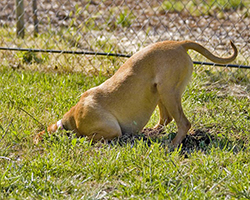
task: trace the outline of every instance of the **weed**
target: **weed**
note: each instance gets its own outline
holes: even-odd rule
[[[125,10],[121,12],[117,20],[117,24],[122,26],[123,28],[126,27],[130,27],[131,23],[132,24],[131,20],[132,22],[132,14],[129,12],[131,11]]]
[[[29,64],[36,63],[38,64],[43,62],[43,59],[39,58],[38,57],[36,53],[30,52],[20,52],[19,54],[18,52],[18,57],[20,58],[23,63]]]

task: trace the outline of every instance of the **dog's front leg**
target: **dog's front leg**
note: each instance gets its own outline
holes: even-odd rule
[[[59,121],[47,127],[47,132],[49,133],[53,133],[57,131],[58,130],[63,130],[63,126],[61,120],[59,120]],[[40,132],[34,136],[33,141],[36,144],[38,144],[40,140],[41,141],[43,137],[43,136],[46,132],[45,130]]]

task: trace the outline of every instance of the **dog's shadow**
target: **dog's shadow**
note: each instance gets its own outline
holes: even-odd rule
[[[189,134],[188,134],[179,147],[181,147],[180,152],[186,155],[191,153],[195,151],[201,151],[207,153],[213,148],[217,148],[229,151],[232,151],[236,153],[245,148],[245,142],[242,140],[233,141],[229,139],[225,136],[219,135],[214,135],[210,133],[208,129],[198,129],[193,131]],[[164,129],[159,129],[145,128],[140,134],[136,135],[126,134],[115,140],[113,142],[122,146],[125,145],[130,145],[132,148],[139,141],[144,141],[145,145],[150,146],[154,143],[159,143],[163,147],[170,146],[171,140],[175,137],[176,133],[166,133]]]

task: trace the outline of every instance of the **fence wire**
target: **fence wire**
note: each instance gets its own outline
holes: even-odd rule
[[[0,47],[19,48],[52,49],[66,51],[78,51],[82,50],[100,52],[126,54],[132,54],[149,44],[159,41],[166,40],[194,40],[200,43],[216,54],[222,56],[228,56],[231,51],[229,40],[233,41],[239,49],[239,55],[234,64],[243,65],[250,65],[250,33],[249,29],[250,21],[250,2],[247,0],[190,0],[185,0],[181,1],[175,0],[81,0],[15,0],[17,1],[1,0],[0,5]],[[14,68],[31,68],[56,69],[82,71],[88,74],[97,74],[101,72],[111,75],[127,58],[115,58],[84,55],[56,55],[51,53],[15,52],[4,51],[0,53],[3,63]],[[248,80],[249,76],[249,71],[241,71],[229,70],[234,78],[240,73],[240,79]],[[193,59],[200,61],[206,61],[205,58],[193,52],[191,54]],[[20,28],[17,23],[23,21],[23,26]]]

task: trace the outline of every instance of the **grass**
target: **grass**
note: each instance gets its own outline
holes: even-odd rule
[[[101,75],[92,77],[86,76],[81,73],[63,73],[57,70],[46,72],[27,71],[13,69],[5,65],[0,65],[0,72],[0,114],[0,199],[7,199],[161,199],[250,199],[249,179],[250,159],[249,132],[250,128],[249,89],[247,79],[239,84],[232,81],[224,82],[215,82],[219,72],[223,76],[225,72],[211,70],[210,74],[206,74],[206,69],[199,67],[193,75],[193,80],[188,87],[183,97],[185,112],[193,124],[192,130],[201,130],[211,138],[211,142],[207,144],[200,142],[200,150],[193,149],[191,142],[188,151],[181,148],[170,151],[167,138],[176,130],[175,124],[171,123],[166,129],[164,134],[149,143],[141,139],[137,139],[132,143],[91,144],[83,138],[68,137],[60,133],[47,137],[45,141],[36,146],[32,142],[32,136],[43,127],[23,111],[24,110],[41,122],[46,125],[61,118],[66,111],[77,102],[82,92],[105,81],[107,77]],[[155,112],[147,126],[151,127],[158,121],[158,113]],[[230,92],[232,87],[239,89],[234,93]]]
[[[250,5],[248,1],[234,0],[229,1],[227,0],[214,0],[202,1],[198,0],[190,1],[186,1],[173,0],[169,1],[163,1],[161,7],[164,11],[165,10],[172,12],[187,12],[193,16],[212,15],[219,13],[218,17],[220,18],[223,17],[223,13],[220,12],[222,11],[226,11],[246,8]]]
[[[43,71],[51,71],[56,70],[62,72],[80,72],[89,75],[89,74],[97,76],[101,73],[107,76],[113,74],[116,69],[124,62],[124,58],[100,57],[86,56],[70,54],[52,54],[44,53],[22,52],[0,51],[0,57],[4,65],[8,65],[16,69],[23,69]],[[10,47],[15,46],[23,48],[46,49],[66,50],[79,51],[99,51],[112,53],[121,52],[117,39],[112,39],[104,37],[95,37],[89,38],[87,43],[82,37],[79,42],[79,33],[76,27],[66,28],[61,26],[58,31],[49,30],[49,31],[39,34],[36,38],[28,36],[23,40],[15,37],[14,27],[0,27],[1,36],[5,39],[0,41],[0,46]],[[87,46],[89,49],[85,50]]]

